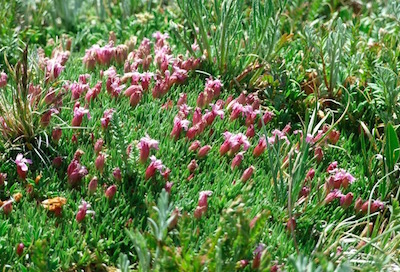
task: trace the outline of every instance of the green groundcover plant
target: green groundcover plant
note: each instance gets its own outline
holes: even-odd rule
[[[395,1],[269,1],[265,0],[237,1],[0,1],[4,9],[0,13],[0,209],[0,268],[5,271],[396,271],[400,269],[399,144],[399,35],[400,5]]]

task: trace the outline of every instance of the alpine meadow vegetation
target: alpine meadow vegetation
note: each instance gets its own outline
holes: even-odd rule
[[[0,186],[0,268],[4,271],[366,271],[400,271],[400,167],[399,117],[400,113],[400,4],[395,0],[315,0],[202,0],[146,1],[124,0],[42,1],[0,0]]]

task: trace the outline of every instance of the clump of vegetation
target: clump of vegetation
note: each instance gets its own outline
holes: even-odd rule
[[[81,270],[112,271],[210,270],[215,271],[390,271],[399,269],[399,170],[400,144],[398,136],[399,99],[398,50],[400,5],[395,1],[375,1],[371,3],[356,1],[201,1],[88,1],[75,2],[51,1],[3,1],[5,16],[1,16],[0,48],[0,268],[25,271]]]

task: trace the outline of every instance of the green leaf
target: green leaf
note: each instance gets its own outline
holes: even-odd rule
[[[386,126],[385,133],[386,134],[385,149],[386,164],[388,168],[388,171],[392,171],[394,168],[395,163],[398,161],[400,154],[399,146],[400,146],[398,137],[396,132],[392,124],[388,123]]]

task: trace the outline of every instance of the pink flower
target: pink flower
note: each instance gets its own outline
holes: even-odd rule
[[[259,157],[265,150],[267,146],[267,144],[265,136],[263,137],[261,137],[258,144],[254,149],[253,153],[254,157]]]
[[[299,194],[299,197],[306,197],[308,196],[310,192],[310,188],[306,186],[303,186]]]
[[[57,114],[60,112],[57,109],[53,108],[52,108],[48,110],[42,115],[41,120],[41,124],[43,127],[47,127],[50,123],[50,122],[52,115]]]
[[[176,141],[178,139],[180,134],[183,128],[186,132],[188,130],[188,126],[190,122],[189,121],[185,119],[181,119],[180,117],[176,116],[174,119],[174,125],[173,129],[171,133],[171,137],[175,138]]]
[[[270,111],[266,111],[263,116],[262,119],[259,120],[258,127],[261,128],[263,123],[266,125],[266,124],[270,122],[275,115],[274,113]]]
[[[252,124],[247,128],[246,135],[248,138],[251,138],[255,136],[255,132],[254,125]]]
[[[7,85],[7,79],[8,77],[6,73],[2,72],[0,74],[0,88],[2,88]]]
[[[7,215],[11,213],[13,208],[12,203],[13,201],[12,200],[8,200],[8,201],[3,202],[3,204],[0,208],[3,209],[4,214]]]
[[[337,143],[340,137],[340,132],[336,130],[333,130],[329,133],[328,138],[329,142],[334,145]]]
[[[17,166],[17,173],[21,179],[25,180],[28,170],[28,166],[25,164],[32,164],[32,161],[23,157],[23,154],[18,154],[15,160],[15,162]]]
[[[151,156],[150,158],[151,162],[147,169],[146,168],[145,179],[147,180],[155,175],[156,170],[158,170],[162,175],[163,170],[165,167],[162,163],[162,161],[157,159],[156,158],[155,156]]]
[[[276,142],[276,140],[283,140],[289,145],[290,143],[287,137],[285,132],[277,129],[276,129],[272,131],[272,136],[268,138],[268,143],[271,144],[275,144]]]
[[[88,173],[87,169],[83,166],[80,163],[78,159],[73,159],[69,165],[67,169],[67,171],[68,181],[70,185],[75,186],[81,181],[83,177],[85,177]]]
[[[179,107],[179,111],[178,115],[182,117],[182,118],[186,118],[190,112],[192,108],[190,107],[186,104],[181,104]]]
[[[335,173],[336,169],[337,169],[338,163],[339,162],[335,161],[331,163],[330,164],[327,169],[327,172],[332,174]]]
[[[142,89],[144,90],[148,90],[150,84],[150,80],[155,76],[152,73],[146,72],[141,75],[141,81]]]
[[[239,152],[233,159],[231,165],[231,170],[234,170],[235,167],[239,167],[244,157],[243,154],[245,152]]]
[[[324,202],[325,204],[329,204],[331,202],[335,199],[341,197],[342,195],[341,191],[337,189],[334,190],[328,193],[326,197],[325,198]]]
[[[150,149],[152,148],[156,150],[160,149],[159,148],[158,146],[159,142],[158,141],[151,138],[146,134],[146,136],[141,138],[139,144],[138,142],[137,147],[140,151],[140,156],[139,161],[142,163],[146,162],[148,158],[150,153]]]
[[[252,269],[258,269],[261,263],[261,260],[262,254],[266,246],[262,243],[261,242],[253,252],[254,257],[253,260],[252,265]]]
[[[319,163],[322,161],[324,154],[324,153],[321,147],[318,146],[315,148],[314,155],[318,164]]]
[[[113,176],[116,181],[121,181],[122,179],[121,171],[119,167],[116,167],[113,172]]]
[[[241,114],[243,117],[246,112],[246,108],[241,104],[235,101],[232,107],[232,111],[230,117],[230,121],[237,119]]]
[[[315,174],[315,170],[312,168],[307,172],[305,180],[308,181],[310,181],[314,178]]]
[[[97,59],[98,59],[100,64],[104,65],[108,65],[110,64],[112,59],[114,58],[116,50],[112,43],[109,43],[103,47],[96,50],[97,55]]]
[[[335,173],[334,176],[331,176],[328,181],[328,183],[331,188],[335,188],[337,189],[341,186],[342,186],[346,189],[347,188],[349,184],[353,183],[355,180],[355,178],[349,173],[343,169],[336,169],[332,171],[332,174]]]
[[[211,147],[210,145],[206,145],[206,146],[201,147],[198,152],[198,157],[201,158],[205,157],[208,153],[210,151]]]
[[[114,195],[115,196],[117,189],[116,185],[112,185],[108,187],[105,192],[105,196],[110,200],[113,199]]]
[[[95,212],[91,210],[89,210],[91,207],[91,205],[82,199],[81,204],[80,206],[79,204],[79,209],[76,216],[76,221],[79,223],[83,221],[85,218],[87,213],[88,214],[93,214],[94,217]]]
[[[54,128],[52,132],[52,137],[53,141],[57,144],[59,141],[62,135],[62,131],[61,128]]]
[[[385,207],[384,203],[379,200],[370,200],[373,202],[368,201],[364,202],[361,207],[361,208],[358,207],[358,211],[359,209],[364,215],[368,213],[368,208],[370,213],[374,213],[378,211],[379,210],[383,210]],[[361,205],[360,204],[356,202],[355,209],[357,206]],[[357,212],[357,209],[356,210]]]
[[[171,192],[172,187],[174,183],[173,182],[169,182],[167,181],[164,188],[165,188],[166,192],[170,194]]]
[[[185,93],[181,93],[178,100],[177,105],[179,106],[187,103],[187,94]]]
[[[214,97],[214,98],[218,98],[219,97],[222,86],[222,84],[220,80],[218,79],[213,80],[212,77],[211,77],[206,80],[205,88],[205,92],[207,89],[211,89],[213,91]]]
[[[102,81],[99,81],[93,88],[89,89],[90,90],[86,93],[85,98],[88,103],[92,100],[93,100],[100,94],[102,86]]]
[[[193,160],[189,163],[188,168],[189,172],[192,173],[198,168],[198,164],[197,164],[196,160]]]
[[[58,78],[61,73],[64,69],[65,67],[59,63],[56,59],[48,59],[46,62],[46,82],[51,81],[52,81]]]
[[[104,168],[105,164],[105,158],[106,158],[104,154],[100,153],[97,157],[95,161],[95,166],[97,170],[101,173],[103,173]]]
[[[61,167],[63,161],[62,157],[58,156],[53,159],[52,164],[55,168],[57,168]]]
[[[94,150],[97,155],[99,154],[102,149],[104,142],[104,140],[100,138],[100,139],[97,140],[94,145]]]
[[[133,85],[129,86],[125,91],[124,94],[126,97],[130,97],[133,93],[138,92],[141,94],[143,91],[142,87],[139,85]]]
[[[213,192],[211,191],[201,191],[199,194],[199,199],[198,204],[194,213],[195,218],[199,219],[204,214],[205,214],[208,208],[208,197],[212,195]]]
[[[197,107],[202,108],[206,105],[205,96],[206,95],[202,92],[201,92],[198,97],[196,103]]]
[[[156,46],[160,48],[164,46],[166,42],[166,41],[169,37],[168,33],[166,33],[162,34],[162,33],[158,31],[154,33],[153,33],[152,37],[156,39]]]
[[[189,151],[195,151],[199,149],[201,144],[200,141],[196,140],[193,142],[192,143],[189,148]]]
[[[109,121],[110,122],[115,111],[115,109],[111,109],[113,108],[109,109],[108,109],[104,111],[103,116],[101,119],[101,124],[103,128],[103,129],[107,129],[109,125]]]
[[[97,189],[98,183],[98,179],[96,176],[92,178],[88,185],[88,190],[90,194],[93,194]]]
[[[23,252],[25,247],[23,243],[19,243],[16,249],[16,253],[18,256],[22,256]]]
[[[242,182],[245,182],[250,179],[255,169],[255,167],[251,165],[251,166],[246,169],[243,173],[241,179]]]
[[[138,105],[142,98],[142,92],[138,91],[135,91],[130,97],[130,104],[132,107],[136,107]]]
[[[340,206],[345,209],[349,207],[351,205],[353,198],[353,193],[349,192],[349,193],[345,195],[341,195],[340,198]]]
[[[74,117],[73,117],[71,125],[75,127],[80,127],[83,120],[83,116],[86,114],[89,120],[90,118],[89,110],[79,106],[78,106],[74,108]]]
[[[89,90],[89,85],[87,84],[73,82],[69,87],[69,90],[70,88],[72,94],[72,98],[75,100],[79,99],[82,93]]]

